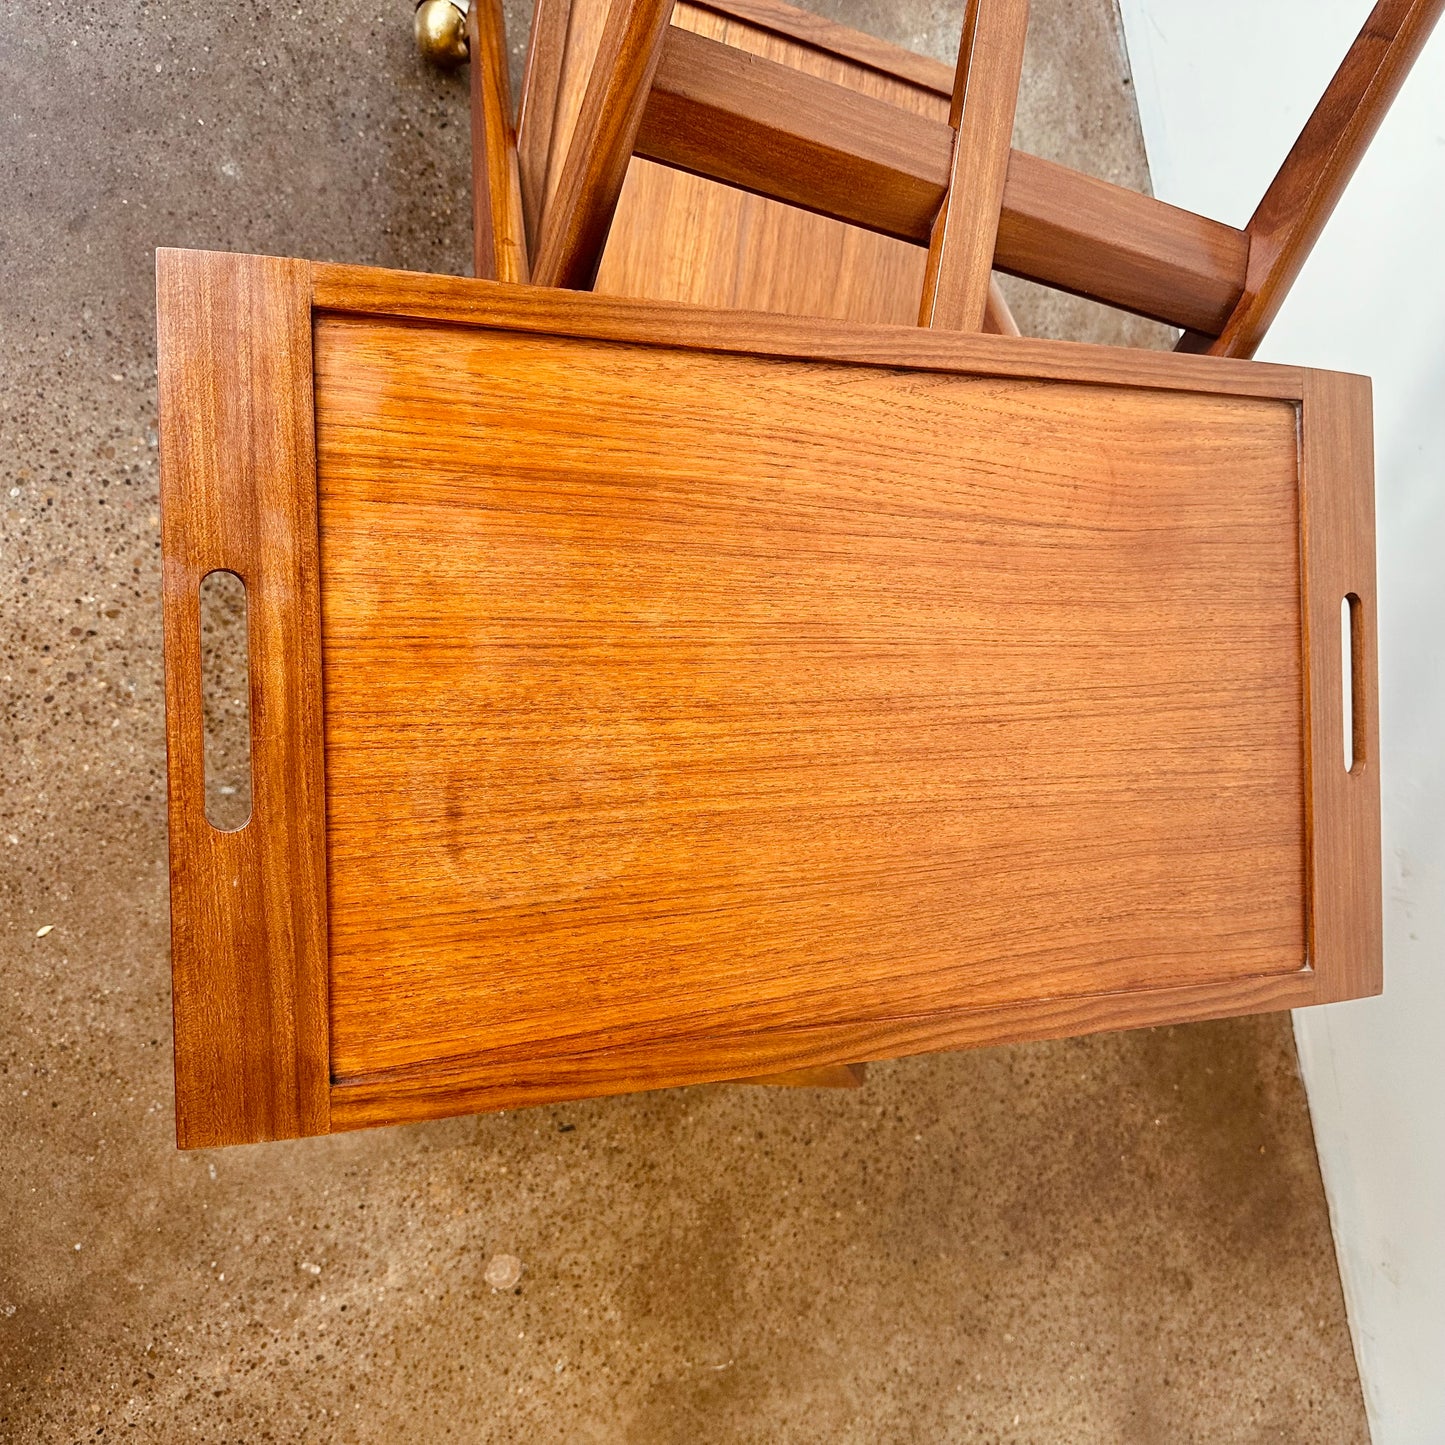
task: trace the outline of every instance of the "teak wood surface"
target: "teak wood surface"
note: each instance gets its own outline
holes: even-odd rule
[[[932,227],[918,324],[974,331],[983,330],[990,297],[991,273],[1023,61],[1029,10],[1028,0],[967,0],[948,121],[955,134],[948,189]]]
[[[950,68],[773,0],[678,0],[665,39],[594,288],[606,294],[901,324],[917,320],[928,244],[947,191],[955,149],[949,118],[954,75]],[[1175,324],[1218,330],[1236,305],[1244,285],[1249,242],[1239,230],[1022,152],[1008,152],[995,266]],[[607,0],[544,0],[534,32],[522,121],[523,188],[540,208],[557,190],[609,11]]]
[[[466,20],[470,58],[471,129],[474,155],[473,216],[473,272],[476,277],[507,282],[526,282],[530,279],[529,246],[520,181],[516,134],[513,127],[507,52],[501,0],[478,0],[469,6]]]
[[[570,146],[564,155],[554,196],[544,208],[534,270],[539,285],[587,289],[592,286],[630,160],[669,24],[674,0],[630,0],[607,9],[594,62],[586,80]]]
[[[1378,0],[1247,226],[1248,266],[1242,295],[1217,336],[1190,330],[1178,342],[1181,349],[1244,359],[1253,356],[1308,257],[1396,95],[1445,9],[1445,0]]]
[[[1364,379],[1191,356],[694,310],[471,281],[206,253],[161,252],[159,293],[178,1122],[182,1145],[239,1142],[644,1088],[806,1070],[905,1053],[1294,1006],[1378,990],[1380,953],[1369,390]],[[217,566],[238,572],[250,595],[254,812],[243,830],[218,834],[204,819],[196,621],[199,580]],[[1355,768],[1343,768],[1340,605],[1356,598]]]
[[[644,203],[616,216],[641,252],[606,289],[636,295],[854,317],[869,271],[839,260],[806,244],[815,237],[785,221],[793,246],[757,250],[801,290],[801,300],[726,295],[752,238],[736,210],[718,227],[705,212],[717,199],[699,186],[717,182],[886,237],[929,246],[921,323],[976,327],[987,265],[1184,328],[1180,350],[1251,357],[1445,5],[1445,0],[1379,0],[1244,231],[1008,148],[1007,131],[1022,53],[1025,0],[969,0],[950,115],[939,108],[949,90],[934,65],[773,0],[682,0],[666,25],[662,0],[542,0],[529,70],[538,90],[527,151],[540,178],[543,129],[548,135],[548,182],[533,179],[532,193],[553,191],[542,280],[587,285],[594,276],[623,182],[625,152],[693,176],[674,196],[643,171]],[[995,287],[988,292],[991,330],[1013,330]],[[672,296],[665,288],[674,269],[686,284],[710,293]],[[596,97],[616,91],[627,104],[600,108]],[[825,279],[809,289],[810,267]],[[625,26],[636,43],[617,43]]]
[[[926,257],[918,247],[637,156],[631,160],[593,288],[600,294],[902,325],[916,320]],[[669,43],[684,32],[813,78],[947,124],[951,73],[943,66],[771,0],[731,0],[723,7],[681,2],[673,9]],[[565,38],[549,62],[556,67],[549,160],[540,188],[545,196],[555,193],[609,9],[605,0],[555,0]],[[660,103],[657,78],[649,106]]]
[[[165,252],[158,263],[158,306],[165,359],[159,379],[159,426],[165,441],[162,528],[177,1133],[187,1147],[326,1132],[329,1126],[325,832],[319,568],[311,352],[311,270],[304,262],[265,258],[219,261],[205,253]],[[237,573],[247,588],[253,809],[245,828],[223,833],[206,819],[199,591],[206,574],[219,570]]]

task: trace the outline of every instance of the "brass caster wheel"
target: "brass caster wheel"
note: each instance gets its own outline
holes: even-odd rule
[[[467,63],[469,54],[466,31],[467,0],[421,0],[415,11],[414,28],[418,49],[423,57],[437,67],[447,71]]]

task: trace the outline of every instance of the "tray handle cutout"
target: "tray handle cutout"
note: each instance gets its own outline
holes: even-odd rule
[[[198,590],[206,818],[213,828],[225,832],[237,832],[247,825],[251,817],[252,781],[248,598],[244,581],[235,571],[218,568],[203,575]]]

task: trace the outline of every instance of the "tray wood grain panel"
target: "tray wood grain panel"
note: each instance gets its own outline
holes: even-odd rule
[[[267,258],[162,252],[160,289],[163,504],[179,1137],[186,1144],[236,1142],[612,1092],[1355,997],[1381,986],[1369,391],[1364,379],[1205,358],[724,313]],[[240,572],[250,594],[254,814],[237,834],[211,830],[203,812],[196,588],[214,566]],[[1355,768],[1342,766],[1340,598],[1357,596]]]
[[[598,293],[720,307],[908,325],[916,320],[927,256],[916,246],[635,157],[630,165],[596,281]],[[829,25],[810,40],[770,27],[764,15],[729,14],[682,0],[673,11],[673,24],[933,119],[948,118],[951,71],[939,65],[928,84],[912,73],[918,58],[878,43],[870,63],[838,52],[837,37],[863,38]],[[571,0],[547,181],[548,194],[557,184],[607,10],[606,0]]]
[[[850,1017],[1299,970],[1305,964],[1296,412],[1283,402],[893,372],[327,319],[316,333],[331,897],[333,1068],[341,1079],[492,1047],[626,1025],[689,1032],[711,1017],[763,1028],[796,1016]]]

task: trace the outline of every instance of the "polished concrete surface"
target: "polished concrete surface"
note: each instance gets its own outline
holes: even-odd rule
[[[172,1146],[153,331],[153,246],[181,243],[461,272],[469,255],[465,81],[428,73],[412,55],[406,0],[299,7],[0,0],[0,1302],[0,1440],[807,1442],[1363,1441],[1365,1425],[1288,1020],[1280,1016],[879,1065],[857,1093],[702,1088],[299,1143],[180,1155]],[[1146,182],[1124,62],[1107,0],[1038,0],[1019,137],[1029,147],[1135,185]],[[926,0],[834,0],[840,17],[947,56],[959,8]],[[1025,329],[1145,342],[1158,330],[1015,290]]]

